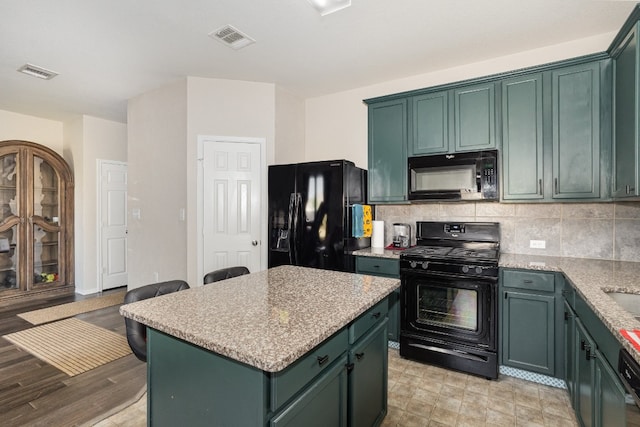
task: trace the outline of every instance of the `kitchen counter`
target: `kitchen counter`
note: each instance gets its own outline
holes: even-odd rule
[[[152,328],[219,354],[268,372],[281,371],[383,299],[400,285],[400,280],[291,266],[281,266],[276,268],[122,306],[119,313]]]
[[[501,253],[499,264],[500,268],[508,268],[560,272],[569,280],[594,312],[631,355],[640,363],[640,352],[633,347],[620,333],[620,329],[640,329],[640,322],[620,306],[604,292],[614,291],[640,294],[640,263],[604,260],[541,256]],[[399,258],[401,251],[366,248],[353,252],[357,256],[393,258]]]

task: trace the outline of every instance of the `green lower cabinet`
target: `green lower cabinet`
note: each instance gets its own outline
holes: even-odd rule
[[[623,427],[627,425],[627,419],[626,392],[616,372],[612,367],[612,363],[618,363],[610,358],[619,352],[620,344],[611,343],[610,333],[593,312],[587,309],[580,297],[576,295],[576,302],[574,306],[565,300],[565,326],[567,330],[567,359],[566,372],[567,386],[579,425],[585,427]]]
[[[270,420],[269,425],[273,427],[296,426],[322,427],[329,426],[347,426],[347,371],[345,367],[348,358],[344,356],[335,363],[333,368],[324,374],[309,388]]]
[[[356,273],[393,278],[399,278],[399,259],[391,258],[386,258],[363,256],[356,256]],[[400,287],[393,292],[388,297],[389,304],[388,313],[389,320],[388,327],[388,341],[399,342],[400,326]]]
[[[576,387],[575,359],[576,355],[575,336],[575,321],[576,317],[574,312],[568,302],[564,301],[564,319],[565,341],[565,355],[564,359],[565,375],[564,379],[569,393],[572,400],[572,405],[575,406],[574,398]]]
[[[503,291],[502,350],[502,363],[508,366],[552,376],[555,375],[555,296],[541,295],[519,292]]]
[[[585,427],[589,427],[594,425],[594,396],[595,374],[595,344],[593,340],[582,324],[581,319],[576,319],[575,341],[576,349],[576,392],[575,405],[576,415],[580,424]]]
[[[626,426],[626,405],[625,398],[626,392],[624,388],[613,369],[609,366],[604,357],[598,350],[595,350],[595,425],[605,427],[622,427]]]
[[[387,319],[384,319],[379,325],[353,345],[349,351],[349,371],[348,425],[352,427],[368,427],[380,425],[387,412],[387,368],[388,364],[387,337]],[[371,375],[372,372],[384,374],[382,375]],[[338,424],[325,424],[329,426]]]

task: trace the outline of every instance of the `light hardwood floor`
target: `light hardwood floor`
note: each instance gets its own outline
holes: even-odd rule
[[[0,423],[3,427],[16,426],[62,426],[93,425],[99,420],[127,406],[141,396],[146,386],[146,365],[131,355],[127,356],[74,377],[70,377],[0,337]],[[33,326],[16,315],[20,313],[85,298],[81,297],[68,296],[28,303],[21,303],[15,306],[0,308],[0,336],[31,327]],[[118,312],[118,305],[75,316],[78,318],[121,334],[125,335],[124,321]]]

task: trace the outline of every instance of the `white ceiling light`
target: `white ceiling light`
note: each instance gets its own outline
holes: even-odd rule
[[[351,0],[307,0],[320,14],[322,16],[338,11],[347,7],[351,6]]]
[[[42,79],[49,80],[58,75],[56,72],[37,66],[27,63],[18,69],[19,72]]]

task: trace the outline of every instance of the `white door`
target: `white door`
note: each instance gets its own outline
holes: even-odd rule
[[[127,165],[123,163],[102,162],[100,169],[100,222],[101,226],[100,239],[101,277],[101,290],[104,290],[127,285]]]
[[[247,266],[252,273],[261,270],[260,242],[261,236],[261,181],[261,151],[260,144],[254,143],[209,141],[204,143],[203,152],[203,266],[204,274],[222,268],[232,266]]]

